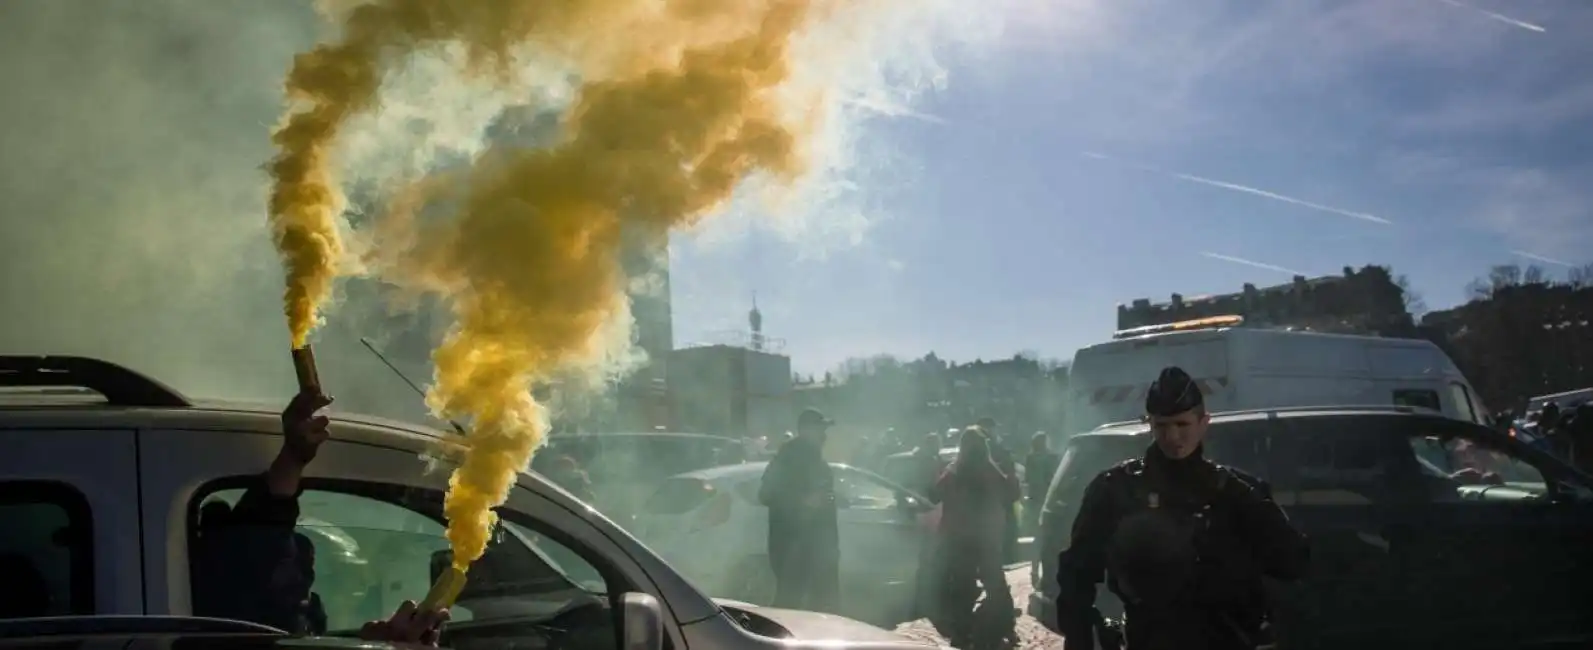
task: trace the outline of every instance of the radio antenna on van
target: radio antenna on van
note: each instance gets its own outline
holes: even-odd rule
[[[400,379],[420,396],[424,398],[426,392],[409,378],[374,346],[368,338],[360,337],[360,342],[367,349]],[[455,431],[461,435],[466,435],[466,429],[456,421],[449,418],[448,422]]]

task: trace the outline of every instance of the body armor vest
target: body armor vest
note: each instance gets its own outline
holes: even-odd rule
[[[1143,461],[1131,461],[1122,468],[1126,474],[1117,501],[1118,521],[1108,544],[1107,565],[1113,591],[1128,605],[1153,607],[1188,602],[1195,595],[1198,567],[1202,560],[1200,538],[1206,534],[1211,524],[1211,496],[1219,493],[1229,474],[1225,471],[1217,471],[1217,489],[1207,492],[1182,486],[1165,486],[1148,474]]]

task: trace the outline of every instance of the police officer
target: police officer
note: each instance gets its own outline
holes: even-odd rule
[[[1058,629],[1064,633],[1066,650],[1092,649],[1098,634],[1104,648],[1125,641],[1128,650],[1251,650],[1260,645],[1268,615],[1262,577],[1293,581],[1302,575],[1309,555],[1306,541],[1272,500],[1269,487],[1259,479],[1203,458],[1203,443],[1210,420],[1198,385],[1180,367],[1165,368],[1148,391],[1145,406],[1154,441],[1143,458],[1127,461],[1096,476],[1086,488],[1072,531],[1071,546],[1059,555]],[[1120,637],[1094,606],[1097,585],[1103,581],[1124,602],[1125,622]]]

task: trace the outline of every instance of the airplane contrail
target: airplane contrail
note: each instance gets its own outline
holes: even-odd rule
[[[945,119],[931,114],[920,112],[892,102],[883,101],[876,99],[860,98],[846,99],[842,102],[888,117],[904,117],[936,124],[947,124]]]
[[[1569,268],[1574,267],[1572,263],[1520,250],[1510,250],[1512,254],[1528,259],[1553,265]]]
[[[1305,276],[1309,274],[1283,267],[1237,257],[1210,252],[1201,252],[1200,255],[1208,258],[1251,267],[1259,269],[1273,271],[1286,274],[1293,276]]]
[[[1083,151],[1080,155],[1097,160],[1113,161],[1145,171],[1167,175],[1180,180],[1248,194],[1315,210],[1353,218],[1383,225],[1393,225],[1392,221],[1371,214],[1349,210],[1308,201],[1258,188],[1154,167],[1137,163],[1095,152]]]
[[[1531,23],[1523,21],[1454,0],[1436,0],[1451,6],[1476,12],[1490,19],[1533,32],[1544,33],[1548,30],[1544,27]]]

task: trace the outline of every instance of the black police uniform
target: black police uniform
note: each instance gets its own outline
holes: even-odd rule
[[[1098,636],[1106,648],[1123,639],[1130,650],[1250,650],[1261,644],[1268,612],[1262,577],[1293,581],[1303,574],[1309,552],[1306,541],[1272,500],[1269,487],[1260,479],[1204,459],[1200,449],[1185,459],[1170,459],[1153,444],[1143,458],[1127,461],[1100,474],[1087,486],[1072,532],[1072,545],[1059,556],[1058,629],[1064,633],[1067,650],[1092,649]],[[1198,386],[1182,370],[1168,367],[1151,387],[1146,411],[1154,415],[1172,415],[1203,406]],[[1097,585],[1103,581],[1124,602],[1125,622],[1120,640],[1094,606]]]

